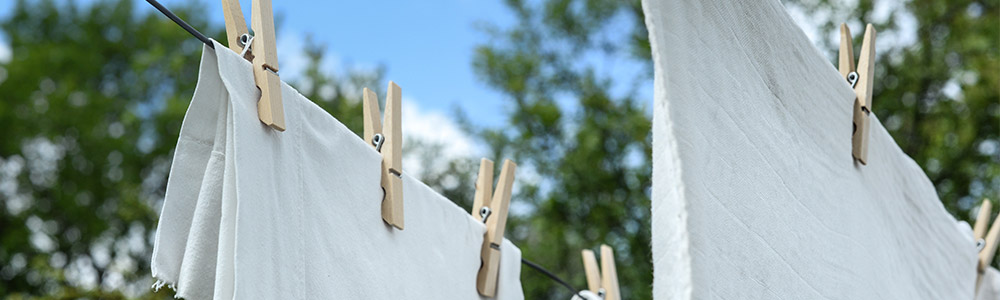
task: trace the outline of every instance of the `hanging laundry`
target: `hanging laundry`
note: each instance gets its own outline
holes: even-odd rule
[[[777,1],[684,0],[680,1],[644,0],[643,5],[654,61],[654,85],[652,225],[655,299],[972,299],[975,289],[977,252],[968,223],[958,222],[944,209],[931,182],[912,159],[902,152],[875,115],[871,113],[866,166],[852,157],[852,118],[855,93],[830,62],[814,46]]]
[[[1000,271],[994,268],[987,268],[982,277],[979,285],[975,299],[978,300],[993,300],[1000,299]]]
[[[381,211],[383,192],[380,185],[381,155],[342,124],[285,83],[280,85],[287,130],[280,132],[260,123],[257,110],[258,91],[250,63],[226,47],[216,43],[214,49],[205,46],[197,88],[181,129],[156,235],[151,267],[159,286],[168,285],[176,290],[176,296],[191,299],[481,299],[475,287],[485,227],[465,211],[407,174],[402,174],[406,227],[402,231],[383,222]],[[523,299],[520,281],[520,250],[505,239],[502,246],[496,299]]]

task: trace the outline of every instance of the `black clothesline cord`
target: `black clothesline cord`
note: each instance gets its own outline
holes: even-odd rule
[[[191,34],[203,42],[211,48],[214,49],[214,43],[206,36],[199,32],[168,9],[155,0],[145,0],[167,17]],[[523,258],[520,260],[526,265],[546,275],[569,290],[573,294],[577,295],[582,299],[583,297],[579,295],[579,291],[574,288],[556,275],[537,264],[536,264]]]
[[[163,6],[155,0],[145,0],[167,17],[173,21],[188,32],[203,42],[211,48],[214,49],[214,44],[208,37],[204,35],[184,21],[168,9]]]
[[[526,265],[546,275],[555,281],[567,288],[572,294],[577,295],[581,299],[587,299],[579,294],[579,291],[574,288],[556,275],[537,264],[534,263],[522,257],[521,262]]]

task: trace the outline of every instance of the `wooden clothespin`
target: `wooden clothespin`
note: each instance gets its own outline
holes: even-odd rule
[[[994,222],[987,233],[986,229],[990,222],[991,216],[991,202],[986,198],[982,204],[976,221],[974,227],[973,235],[975,240],[981,245],[977,267],[977,291],[979,280],[992,262],[998,247],[998,237],[1000,237],[1000,222]]]
[[[366,88],[363,93],[363,106],[364,140],[373,145],[376,150],[382,154],[382,159],[381,183],[384,193],[381,212],[383,220],[387,223],[401,230],[404,228],[403,191],[401,175],[402,170],[401,149],[402,138],[401,127],[401,88],[393,82],[389,81],[385,109],[385,127],[381,121],[380,112],[376,93]]]
[[[839,55],[839,71],[855,91],[856,97],[854,103],[853,118],[854,130],[852,138],[852,155],[863,164],[867,163],[868,144],[874,69],[876,31],[871,24],[867,25],[865,32],[857,70],[854,64],[854,55],[851,34],[846,24],[841,24],[841,39]]]
[[[238,0],[222,0],[229,48],[241,54],[252,62],[255,81],[261,92],[261,97],[258,102],[258,115],[261,122],[279,131],[285,131],[285,123],[281,93],[281,82],[277,73],[279,69],[276,53],[276,41],[273,20],[273,14],[270,0],[252,0],[251,26],[256,36],[251,38],[247,30],[245,20]]]
[[[621,299],[618,281],[612,248],[607,245],[601,245],[600,249],[601,253],[601,263],[600,270],[598,270],[598,264],[593,251],[588,249],[582,250],[582,255],[584,263],[585,273],[588,285],[588,289],[592,292],[602,296],[606,300],[619,300]]]
[[[481,249],[481,265],[477,277],[477,289],[481,296],[494,297],[496,293],[500,258],[500,246],[503,240],[505,225],[507,220],[516,164],[509,160],[505,160],[501,171],[499,180],[495,191],[492,190],[494,163],[490,160],[482,158],[476,185],[476,190],[471,214],[478,221],[484,222],[487,229]]]
[[[229,48],[235,52],[241,53],[243,49],[243,45],[250,41],[246,40],[241,40],[241,38],[249,38],[249,32],[247,28],[240,4],[238,0],[222,0],[222,4],[225,22],[228,44]]]

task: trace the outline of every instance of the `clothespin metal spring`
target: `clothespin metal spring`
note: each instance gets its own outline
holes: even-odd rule
[[[489,216],[492,212],[490,208],[487,206],[483,206],[482,208],[481,206],[479,213],[482,219],[482,223],[486,223]]]
[[[853,71],[849,73],[848,72],[847,79],[848,83],[850,84],[853,89],[856,85],[858,81],[859,76],[857,72]]]
[[[240,53],[240,57],[246,57],[247,52],[250,50],[250,47],[254,38],[254,36],[247,34],[242,34],[238,40],[238,45],[242,47],[243,47],[241,52]]]
[[[380,133],[376,133],[372,138],[372,144],[377,152],[381,153],[381,149],[383,144],[385,140],[384,136]]]
[[[245,33],[241,35],[237,41],[237,45],[241,47],[245,47],[252,43],[253,36],[248,33]]]

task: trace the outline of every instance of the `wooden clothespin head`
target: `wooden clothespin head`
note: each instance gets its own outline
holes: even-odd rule
[[[238,0],[222,0],[229,48],[251,61],[253,65],[253,72],[256,84],[261,92],[261,97],[258,102],[258,115],[261,122],[279,131],[285,131],[285,123],[281,93],[281,82],[277,73],[279,68],[276,52],[276,41],[273,20],[273,14],[271,0],[253,0],[251,16],[252,20],[251,26],[256,36],[250,36]]]
[[[384,116],[385,120],[384,127],[381,121],[378,98],[375,92],[365,88],[363,92],[363,104],[364,140],[372,145],[382,155],[381,174],[381,184],[384,194],[381,210],[383,220],[388,224],[402,230],[404,229],[403,190],[401,175],[402,171],[401,148],[402,141],[401,124],[401,88],[393,82],[389,81]]]
[[[991,216],[991,203],[988,199],[984,199],[973,229],[974,240],[977,241],[977,246],[979,250],[979,257],[977,267],[977,290],[979,280],[991,263],[997,251],[998,245],[998,237],[1000,237],[1000,222],[994,221],[987,233],[986,229],[990,222]]]
[[[857,68],[855,68],[853,47],[851,34],[846,24],[841,24],[841,39],[839,55],[839,70],[841,74],[853,88],[856,95],[853,112],[853,123],[854,127],[852,139],[852,155],[863,164],[867,163],[868,144],[874,69],[876,31],[871,24],[867,24]]]
[[[592,292],[602,296],[606,300],[619,300],[621,299],[613,252],[612,248],[607,245],[601,245],[600,249],[601,253],[601,264],[599,270],[598,265],[594,252],[588,249],[582,250],[582,255],[584,263],[585,273],[588,285],[588,289]]]
[[[501,244],[503,240],[505,225],[507,220],[516,164],[509,160],[504,161],[495,192],[493,188],[493,177],[494,163],[490,160],[483,158],[480,165],[479,173],[476,183],[476,190],[474,198],[474,202],[471,213],[477,221],[484,222],[487,229],[481,249],[481,266],[477,275],[477,289],[481,296],[494,297],[496,293],[498,277]]]

